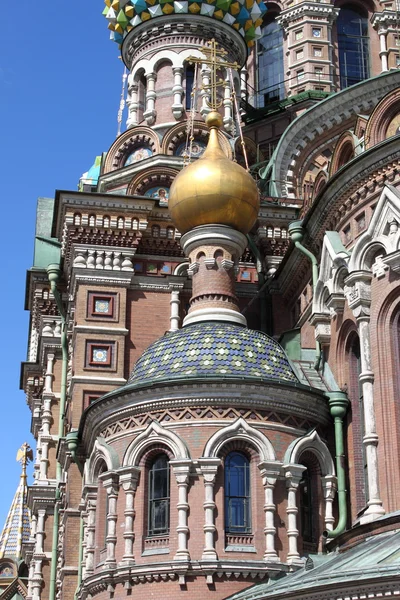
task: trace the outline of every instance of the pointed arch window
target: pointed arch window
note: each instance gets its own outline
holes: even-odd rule
[[[313,493],[310,473],[308,468],[306,468],[302,475],[302,478],[299,485],[299,495],[301,530],[301,534],[304,542],[313,542]]]
[[[166,535],[169,531],[170,501],[170,475],[169,460],[166,454],[159,454],[153,461],[150,466],[148,474],[148,536]]]
[[[337,21],[337,28],[339,59],[340,81],[341,89],[355,84],[368,78],[370,73],[369,47],[368,32],[368,14],[357,6],[348,4],[340,9],[339,15]]]
[[[261,36],[257,43],[258,65],[258,107],[266,106],[270,103],[284,98],[284,88],[283,35],[283,31],[281,25],[277,22],[276,18],[279,14],[272,11],[268,11],[266,18],[261,28]]]
[[[228,533],[251,533],[251,516],[250,475],[250,464],[248,459],[244,454],[237,452],[230,452],[225,459],[224,471],[225,475],[225,531]]]

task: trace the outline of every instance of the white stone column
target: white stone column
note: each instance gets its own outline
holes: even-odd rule
[[[45,378],[44,387],[44,392],[48,392],[52,393],[53,389],[52,389],[54,374],[53,375],[54,363],[55,355],[51,353],[47,355],[47,362]]]
[[[205,494],[205,500],[203,505],[205,513],[205,521],[203,529],[205,534],[205,545],[202,556],[202,560],[215,560],[218,558],[215,547],[215,533],[216,529],[215,522],[215,510],[216,506],[214,498],[214,488],[216,473],[222,461],[218,458],[200,458],[199,461],[201,470],[203,475]]]
[[[224,129],[227,131],[231,131],[232,127],[233,118],[232,117],[233,110],[232,109],[232,101],[231,92],[232,94],[231,85],[229,79],[224,81],[224,98],[223,102],[224,110],[224,118],[223,116]]]
[[[91,576],[94,572],[95,537],[96,520],[97,486],[84,486],[83,495],[85,501],[87,517],[86,524],[85,557],[85,577]]]
[[[125,528],[123,536],[125,541],[124,553],[121,565],[122,564],[135,564],[135,560],[133,550],[135,535],[134,531],[135,509],[135,496],[140,475],[140,469],[136,467],[126,467],[118,471],[121,485],[125,493],[125,508],[124,512],[125,522]]]
[[[134,127],[138,124],[138,109],[139,105],[138,100],[138,82],[132,82],[128,87],[128,97],[126,102],[128,109],[128,116],[126,124],[128,129]]]
[[[335,476],[331,475],[328,475],[321,478],[324,495],[325,503],[325,526],[327,531],[333,531],[335,519],[333,515],[333,504],[336,493],[337,487],[337,481]]]
[[[380,47],[380,56],[381,60],[382,72],[388,71],[388,61],[387,38],[387,30],[380,29],[378,33],[379,33]]]
[[[274,490],[277,479],[281,471],[281,464],[264,462],[258,465],[262,478],[264,490],[264,502],[265,524],[264,530],[265,538],[265,545],[264,560],[269,561],[277,562],[279,559],[275,546],[275,536],[276,534],[275,519],[276,506],[274,500]]]
[[[179,328],[180,319],[179,315],[180,299],[180,291],[181,287],[178,288],[170,285],[171,292],[170,309],[171,310],[170,315],[170,331],[177,331]]]
[[[370,286],[372,277],[372,273],[368,271],[354,271],[345,279],[345,293],[350,307],[357,321],[359,334],[360,348],[361,371],[359,378],[362,388],[364,416],[364,436],[363,441],[366,455],[368,488],[368,496],[367,509],[360,519],[360,523],[365,523],[373,520],[385,514],[380,497],[378,467],[378,457],[377,453],[378,439],[374,406],[374,394],[373,390],[374,378],[371,360],[370,327],[370,316],[371,294]]]
[[[105,472],[99,476],[99,480],[101,480],[106,491],[108,500],[107,522],[106,529],[106,558],[104,562],[106,567],[111,568],[116,568],[116,560],[115,553],[117,538],[116,532],[117,514],[118,484],[119,484],[118,475],[114,472]]]
[[[146,74],[147,85],[146,94],[146,109],[143,115],[146,120],[147,126],[152,126],[155,122],[156,114],[155,107],[155,103],[156,95],[155,88],[156,74],[153,72]]]
[[[178,502],[177,506],[178,512],[178,523],[177,527],[178,541],[178,548],[173,560],[190,560],[190,555],[188,549],[188,536],[189,532],[188,523],[188,513],[189,509],[188,498],[189,475],[191,462],[190,460],[171,460],[170,463],[177,482],[178,490]]]
[[[44,526],[46,515],[46,510],[41,508],[38,512],[35,549],[33,558],[34,562],[33,574],[31,579],[32,587],[32,600],[40,600],[42,585],[42,562],[45,557],[43,542],[44,544]]]
[[[302,465],[290,464],[283,467],[286,479],[287,493],[287,508],[286,510],[288,519],[287,524],[287,532],[289,549],[287,556],[287,562],[290,564],[302,564],[298,550],[297,540],[299,533],[297,522],[298,509],[297,502],[297,492],[302,476],[302,474],[306,467]]]
[[[172,90],[174,98],[172,108],[172,112],[174,116],[177,120],[182,116],[184,108],[183,106],[182,99],[183,92],[184,92],[182,84],[183,67],[173,67],[174,83]]]
[[[241,98],[246,101],[247,101],[247,74],[248,72],[245,66],[240,70]]]
[[[202,84],[202,104],[200,112],[204,119],[208,113],[209,113],[211,109],[207,104],[207,99],[208,101],[210,95],[209,91],[210,79],[210,71],[208,67],[204,64],[201,72]]]

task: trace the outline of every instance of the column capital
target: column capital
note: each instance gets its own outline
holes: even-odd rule
[[[300,482],[303,473],[306,469],[305,465],[295,464],[289,464],[283,465],[284,475],[285,475],[287,487],[292,487],[297,488]]]
[[[267,485],[274,486],[278,478],[282,472],[282,463],[274,461],[265,461],[258,464],[258,467],[260,471],[263,482],[264,487]]]
[[[198,462],[205,481],[209,483],[213,483],[219,466],[221,465],[221,458],[200,458]]]
[[[119,476],[117,472],[113,471],[109,471],[99,475],[99,480],[102,481],[103,485],[106,490],[108,494],[114,493],[117,494],[118,492]]]
[[[125,491],[136,491],[136,490],[140,476],[141,470],[140,468],[132,466],[124,467],[118,470],[117,472],[119,476],[119,482],[122,487]]]
[[[357,320],[362,319],[369,319],[370,315],[371,297],[371,281],[373,276],[371,272],[361,270],[352,272],[345,280],[345,287],[344,289],[348,304]]]

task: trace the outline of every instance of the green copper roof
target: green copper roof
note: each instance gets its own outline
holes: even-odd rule
[[[332,590],[330,598],[336,598],[335,590],[347,590],[343,597],[352,598],[351,590],[360,591],[360,587],[365,580],[381,582],[384,589],[384,577],[400,576],[400,532],[396,531],[373,536],[361,542],[354,547],[344,552],[317,556],[314,567],[312,555],[305,563],[305,568],[293,574],[288,575],[277,581],[271,580],[267,583],[261,583],[231,596],[225,600],[254,600],[296,598],[320,598],[319,594],[328,594],[328,590]],[[337,597],[342,597],[339,591]]]

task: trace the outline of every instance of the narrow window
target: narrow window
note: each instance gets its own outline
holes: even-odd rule
[[[299,496],[301,528],[301,534],[304,542],[313,542],[313,502],[311,480],[310,474],[307,468],[303,473],[303,475],[299,485]]]
[[[227,533],[251,533],[250,499],[250,468],[249,461],[246,456],[238,452],[232,452],[225,458],[225,529]]]
[[[258,65],[258,86],[259,96],[258,101],[259,107],[263,107],[275,101],[283,99],[285,93],[283,81],[284,80],[283,31],[280,25],[276,20],[278,14],[272,11],[268,11],[266,18],[261,28],[261,36],[257,43]]]
[[[148,535],[151,536],[163,535],[169,532],[170,493],[169,486],[170,488],[169,459],[165,454],[160,454],[154,459],[149,470],[149,479],[148,488],[149,492],[148,499]]]
[[[185,101],[185,108],[186,110],[190,110],[191,106],[191,95],[193,90],[194,80],[194,66],[190,65],[186,68],[186,78]]]
[[[338,45],[339,53],[340,81],[342,89],[355,84],[368,78],[370,70],[369,59],[368,24],[368,17],[362,10],[355,6],[350,5],[340,9],[340,11],[337,21]]]

